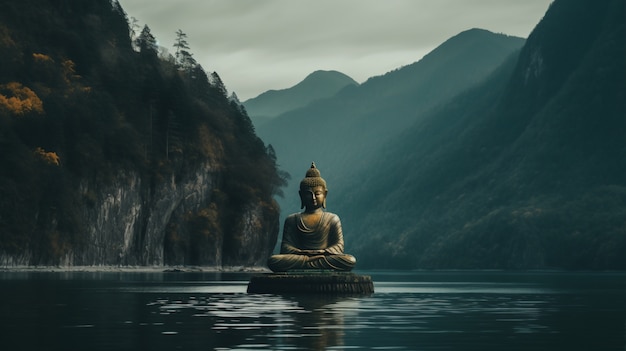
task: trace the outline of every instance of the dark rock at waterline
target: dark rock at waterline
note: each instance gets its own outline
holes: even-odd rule
[[[307,294],[334,294],[357,295],[366,295],[374,292],[373,282],[370,276],[362,275],[346,272],[314,272],[280,273],[272,273],[252,276],[247,289],[247,293],[274,293],[279,294],[284,293]]]

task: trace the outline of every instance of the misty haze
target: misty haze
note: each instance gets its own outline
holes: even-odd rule
[[[626,306],[626,88],[624,0],[555,0],[539,18],[527,37],[473,26],[456,31],[413,60],[364,79],[339,68],[318,67],[296,77],[290,69],[303,60],[277,62],[258,72],[259,81],[282,64],[292,83],[241,98],[229,87],[232,70],[223,75],[194,50],[194,38],[181,27],[168,35],[169,46],[154,33],[172,23],[141,23],[117,1],[0,0],[0,270],[0,309],[3,313],[0,345],[9,349],[341,350],[346,349],[443,350],[624,349]],[[362,275],[373,279],[373,294],[316,294],[247,293],[246,286],[254,276],[271,274],[267,259],[280,253],[286,217],[314,208],[321,224],[326,211],[339,215],[331,221],[342,228],[339,258],[351,258],[345,265],[277,272],[327,277]],[[238,18],[276,17],[276,2],[227,3],[211,1],[214,11]],[[306,207],[301,182],[313,161],[325,180]],[[237,55],[228,52],[241,67],[236,83],[259,84]],[[171,3],[157,1],[141,13],[161,18]],[[358,41],[350,28],[329,40]],[[309,19],[286,4],[283,12],[301,17],[302,31]],[[327,17],[332,24],[351,2],[345,2]],[[288,258],[294,262],[307,255],[331,256],[323,249]],[[258,50],[256,41],[239,43],[241,52]],[[381,21],[395,10],[378,2]],[[463,20],[493,16],[485,7],[482,17],[472,11]],[[438,14],[441,6],[426,2],[420,4]],[[305,232],[317,222],[298,219]],[[400,40],[389,39],[389,56]],[[301,35],[295,45],[315,40]],[[399,1],[396,11],[414,3]],[[450,10],[448,22],[462,16]],[[324,3],[307,8],[314,15]],[[243,27],[223,27],[238,34]]]

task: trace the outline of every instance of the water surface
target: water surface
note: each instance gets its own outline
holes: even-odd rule
[[[0,272],[0,341],[3,350],[379,350],[625,350],[626,273],[508,272],[495,271],[373,272],[356,272],[373,276],[376,292],[370,296],[353,297],[311,296],[288,296],[268,294],[246,294],[249,273],[154,273],[126,272]]]

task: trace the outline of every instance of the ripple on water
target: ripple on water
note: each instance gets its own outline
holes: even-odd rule
[[[199,294],[194,291],[188,298],[181,294],[166,298],[154,298],[147,307],[164,314],[164,332],[178,330],[170,327],[173,321],[182,321],[180,334],[185,334],[185,328],[196,327],[217,336],[217,340],[230,340],[228,345],[218,345],[215,350],[250,350],[257,349],[292,350],[311,349],[310,345],[323,344],[325,350],[367,349],[374,350],[402,350],[413,349],[419,345],[421,349],[435,349],[437,345],[460,346],[469,343],[481,344],[493,340],[534,340],[539,336],[550,336],[560,333],[554,326],[555,316],[559,313],[559,294],[547,288],[529,283],[511,284],[507,283],[455,282],[383,282],[376,285],[376,294],[364,297],[331,297],[281,296],[268,294],[224,293]]]

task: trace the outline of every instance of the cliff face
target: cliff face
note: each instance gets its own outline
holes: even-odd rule
[[[120,173],[109,186],[102,188],[97,184],[84,181],[80,189],[83,194],[96,193],[97,197],[93,207],[84,209],[84,217],[87,224],[84,247],[78,252],[69,254],[68,263],[80,265],[112,264],[133,265],[165,265],[164,254],[165,233],[168,225],[175,225],[181,221],[180,211],[198,211],[208,203],[210,191],[215,187],[215,174],[211,174],[211,167],[207,164],[201,164],[195,172],[185,174],[184,178],[177,181],[173,175],[155,187],[154,191],[150,191],[145,182],[136,172]],[[208,264],[220,264],[216,261]]]
[[[278,209],[267,208],[253,201],[244,205],[228,223],[218,217],[213,225],[201,226],[199,238],[192,223],[194,217],[202,216],[203,211],[215,205],[212,193],[219,189],[221,175],[210,163],[204,162],[177,180],[173,174],[152,189],[146,184],[151,181],[142,178],[138,172],[130,171],[121,172],[104,187],[101,183],[85,180],[80,181],[79,192],[87,201],[80,211],[84,225],[81,242],[52,261],[42,261],[30,248],[16,254],[0,253],[0,264],[4,266],[28,266],[40,264],[52,264],[62,266],[136,266],[195,265],[219,267],[223,265],[244,266],[263,266],[276,240],[278,229]],[[48,225],[52,231],[56,231],[57,220],[52,220]],[[224,248],[224,242],[233,241],[237,241]]]

